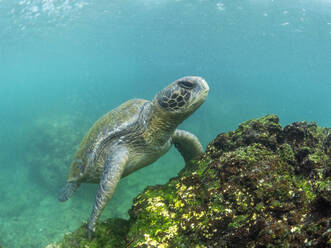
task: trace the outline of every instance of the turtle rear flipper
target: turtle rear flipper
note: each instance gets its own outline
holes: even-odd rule
[[[73,182],[68,182],[64,187],[60,193],[58,197],[58,200],[62,202],[64,202],[68,200],[73,194],[77,189],[79,187],[79,183]]]

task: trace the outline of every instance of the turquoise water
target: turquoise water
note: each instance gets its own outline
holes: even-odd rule
[[[63,204],[56,200],[58,189],[64,184],[68,165],[81,139],[90,126],[103,114],[126,100],[136,97],[150,99],[167,84],[180,77],[187,75],[200,75],[206,79],[211,89],[207,100],[196,113],[183,123],[180,127],[195,133],[200,139],[204,146],[219,133],[233,129],[242,121],[269,113],[278,114],[283,124],[301,120],[314,121],[323,126],[331,126],[330,96],[331,92],[331,0],[215,0],[71,0],[0,0],[0,243],[5,247],[42,247],[61,238],[66,233],[74,230],[88,219],[94,199],[96,185],[83,185],[71,200]],[[134,197],[148,185],[164,183],[181,169],[184,164],[178,152],[173,149],[156,163],[129,176],[121,181],[113,198],[103,213],[102,218],[117,217],[128,218],[127,212]]]

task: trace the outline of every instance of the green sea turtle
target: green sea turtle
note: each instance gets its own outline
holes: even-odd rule
[[[200,155],[203,151],[201,144],[195,135],[183,130],[176,129],[179,124],[193,113],[205,100],[210,90],[205,80],[199,77],[192,76],[181,78],[173,82],[157,94],[152,102],[141,99],[132,99],[122,104],[101,117],[90,129],[83,139],[76,153],[70,166],[66,185],[60,195],[58,200],[63,201],[68,200],[82,183],[99,183],[94,205],[88,224],[89,237],[93,234],[97,220],[105,206],[112,196],[120,179],[139,169],[151,164],[167,152],[173,143],[180,152],[186,163]]]

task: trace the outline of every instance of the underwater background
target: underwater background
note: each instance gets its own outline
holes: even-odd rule
[[[316,121],[320,126],[331,127],[330,93],[331,95],[331,0],[150,0],[0,0],[0,244],[6,247],[42,247],[61,238],[66,233],[74,230],[90,217],[97,185],[83,185],[67,203],[58,203],[57,194],[65,182],[69,163],[80,141],[89,128],[100,116],[127,100],[133,98],[143,98],[151,100],[158,91],[178,78],[187,75],[198,75],[204,77],[210,86],[209,97],[196,113],[183,123],[180,127],[196,134],[205,146],[218,134],[235,128],[240,122],[270,113],[278,114],[282,124],[303,120]],[[111,201],[103,212],[102,219],[113,217],[128,218],[127,211],[131,207],[132,199],[147,186],[165,183],[185,165],[177,150],[173,149],[154,164],[122,179]]]

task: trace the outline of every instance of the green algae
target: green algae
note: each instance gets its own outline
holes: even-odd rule
[[[95,235],[91,241],[88,240],[87,235],[87,224],[82,225],[80,228],[73,233],[66,234],[63,241],[59,245],[53,247],[64,248],[77,248],[81,247],[88,248],[96,248],[100,247],[107,248],[119,248],[125,246],[126,242],[123,238],[126,234],[128,230],[129,226],[127,221],[120,219],[108,219],[96,227],[96,231]]]
[[[268,115],[259,119],[246,121],[233,132],[218,135],[208,146],[205,153],[199,160],[192,163],[190,168],[184,168],[177,177],[171,179],[167,184],[148,187],[144,192],[136,197],[129,212],[130,220],[118,237],[112,224],[107,227],[107,222],[97,225],[97,238],[90,243],[86,240],[86,230],[84,226],[72,234],[67,236],[59,247],[200,247],[326,247],[331,244],[331,235],[330,222],[331,218],[330,155],[329,129],[318,127],[315,123],[297,122],[282,128],[279,123],[278,116]],[[63,246],[69,240],[74,240],[81,246]],[[114,242],[114,246],[105,246],[105,242]]]
[[[278,149],[278,156],[286,162],[291,164],[295,163],[295,154],[292,149],[292,148],[289,144],[285,143],[281,145],[280,145]]]

